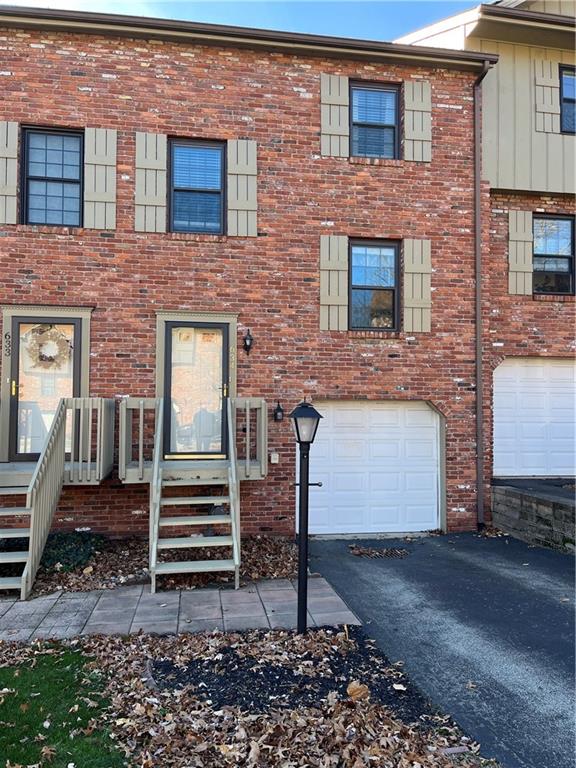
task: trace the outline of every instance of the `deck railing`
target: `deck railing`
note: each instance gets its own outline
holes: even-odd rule
[[[125,397],[120,401],[119,418],[119,479],[130,482],[149,482],[156,436],[159,430],[157,412],[158,398]],[[267,475],[268,463],[267,428],[267,410],[266,401],[260,398],[238,397],[229,399],[230,406],[229,417],[234,427],[238,480],[249,480],[262,479]]]
[[[158,397],[155,413],[155,422],[157,426],[153,452],[152,475],[151,473],[150,488],[149,548],[149,567],[153,578],[152,591],[155,592],[155,570],[157,555],[157,544],[161,506],[162,484],[162,478],[161,461],[163,454],[163,437],[162,433],[163,417],[163,399]]]
[[[30,509],[29,554],[22,578],[21,598],[26,599],[31,589],[42,555],[55,510],[57,506],[64,480],[65,466],[67,404],[65,399],[61,399],[28,488],[26,506]]]
[[[65,484],[77,485],[96,484],[109,475],[113,466],[115,403],[113,399],[92,397],[65,398],[67,429],[70,445],[69,457],[66,464]]]
[[[229,398],[227,405],[228,427],[229,454],[230,462],[228,470],[229,475],[228,480],[228,487],[229,491],[231,524],[233,543],[233,557],[236,568],[235,573],[235,588],[239,589],[239,570],[241,559],[241,540],[240,507],[239,488],[237,472],[236,439],[235,422],[232,403]]]

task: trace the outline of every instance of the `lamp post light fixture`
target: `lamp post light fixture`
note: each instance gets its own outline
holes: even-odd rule
[[[309,491],[309,458],[310,446],[314,440],[322,416],[311,404],[304,401],[295,408],[290,415],[296,439],[299,446],[300,456],[299,489],[299,549],[298,584],[297,633],[302,634],[306,633],[307,627],[307,593],[308,583],[307,579],[308,557],[308,513]]]
[[[284,415],[284,411],[280,403],[280,401],[278,401],[276,406],[273,411],[273,415],[274,421],[279,422],[283,421]]]

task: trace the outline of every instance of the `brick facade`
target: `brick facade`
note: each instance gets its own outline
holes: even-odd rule
[[[472,100],[473,72],[363,60],[357,61],[175,43],[61,33],[0,31],[2,54],[0,118],[26,125],[69,128],[102,127],[118,129],[117,228],[111,231],[16,225],[0,229],[0,304],[95,306],[91,321],[90,394],[96,396],[155,395],[156,314],[158,310],[238,313],[238,395],[264,397],[272,407],[279,399],[286,412],[305,395],[313,399],[426,400],[445,416],[446,428],[446,506],[448,530],[470,530],[476,526],[475,465],[473,127]],[[179,137],[257,140],[258,150],[258,238],[134,232],[135,132],[144,130]],[[431,333],[319,331],[319,244],[322,233],[373,239],[430,238],[432,245],[432,328]],[[320,156],[320,73],[394,83],[422,77],[432,84],[432,162],[362,161]],[[486,289],[495,294],[488,302],[487,371],[505,354],[566,354],[569,304],[554,304],[505,295],[505,217],[497,211],[508,203],[494,196],[493,218],[494,244]],[[58,526],[87,526],[111,534],[147,531],[148,487],[123,486],[115,476],[97,488],[65,488],[57,516]],[[294,532],[294,442],[288,420],[278,424],[269,419],[269,448],[281,457],[264,482],[245,482],[242,487],[243,531]],[[242,336],[249,326],[256,342],[249,357],[242,349]],[[492,332],[507,345],[498,349],[491,347]],[[541,330],[524,333],[527,319]],[[484,207],[489,210],[489,192],[484,188]],[[491,431],[487,404],[487,444]]]
[[[494,370],[508,357],[543,357],[573,359],[576,349],[575,335],[576,301],[574,295],[538,295],[528,296],[508,294],[508,210],[531,211],[535,214],[575,214],[574,198],[569,195],[547,194],[533,194],[492,190],[490,194],[489,229],[489,252],[484,267],[484,384],[485,476],[488,487],[492,472],[492,386]],[[488,507],[490,497],[486,497]]]

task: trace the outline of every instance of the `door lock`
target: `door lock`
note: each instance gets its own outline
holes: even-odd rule
[[[16,381],[12,380],[11,385],[11,394],[13,397],[16,396],[17,386]]]
[[[228,397],[228,384],[226,383],[224,383],[223,388],[223,396],[224,398]]]

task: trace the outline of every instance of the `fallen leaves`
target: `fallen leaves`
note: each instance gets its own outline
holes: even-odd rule
[[[363,684],[356,680],[350,683],[347,687],[347,693],[351,700],[355,702],[357,701],[368,700],[370,697],[370,691],[367,685]]]

